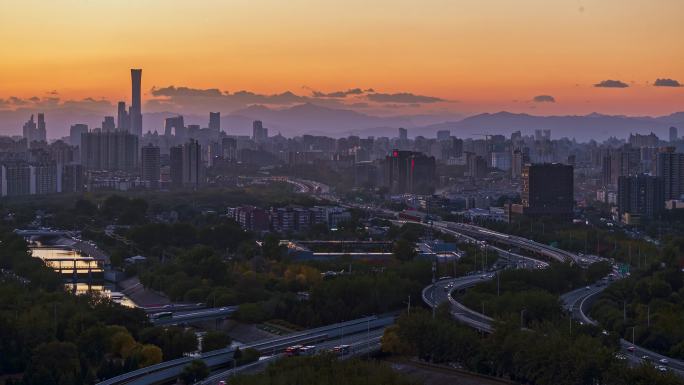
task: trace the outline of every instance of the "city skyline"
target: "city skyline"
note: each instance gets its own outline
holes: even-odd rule
[[[192,6],[184,2],[116,2],[41,4],[11,1],[0,4],[0,32],[9,37],[4,52],[13,59],[0,61],[0,112],[5,115],[25,108],[71,110],[75,113],[113,108],[120,99],[130,105],[129,79],[122,68],[144,68],[143,111],[203,114],[215,110],[227,114],[258,103],[277,109],[308,102],[327,107],[346,109],[373,115],[433,115],[462,116],[503,110],[541,115],[585,114],[592,112],[631,115],[664,115],[681,110],[684,100],[684,73],[681,66],[684,55],[677,42],[684,28],[676,19],[684,10],[680,1],[575,1],[543,2],[527,0],[520,2],[497,1],[484,5],[474,1],[452,2],[430,1],[421,5],[411,2],[392,2],[391,12],[386,3],[336,2],[317,3],[301,1],[286,5],[275,2],[201,2]],[[116,20],[127,17],[126,28],[120,28]]]

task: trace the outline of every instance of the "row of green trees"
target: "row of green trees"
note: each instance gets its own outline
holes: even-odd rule
[[[615,340],[602,335],[597,329],[578,325],[572,332],[558,324],[547,321],[534,331],[520,329],[515,319],[497,323],[495,333],[484,336],[452,320],[448,312],[443,310],[433,319],[429,313],[423,311],[401,316],[396,325],[387,329],[382,340],[382,350],[388,354],[415,356],[435,363],[454,363],[474,372],[501,377],[520,383],[535,385],[579,385],[599,383],[609,385],[635,384],[668,385],[682,384],[681,379],[670,373],[663,375],[651,366],[631,367],[615,357]]]

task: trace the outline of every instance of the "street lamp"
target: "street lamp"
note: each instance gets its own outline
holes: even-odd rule
[[[523,328],[524,320],[524,314],[526,311],[526,309],[522,309],[520,313],[520,325],[521,329]]]

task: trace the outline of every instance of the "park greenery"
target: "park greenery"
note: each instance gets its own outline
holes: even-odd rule
[[[676,358],[684,359],[684,312],[684,274],[681,269],[684,252],[684,237],[670,239],[660,255],[661,260],[634,272],[627,278],[618,281],[609,286],[593,305],[591,315],[610,330],[639,345]]]
[[[94,293],[78,296],[64,290],[60,277],[39,259],[30,256],[25,240],[3,227],[0,231],[0,242],[2,249],[0,256],[0,349],[0,372],[4,374],[17,374],[24,385],[69,385],[88,384],[132,370],[151,365],[196,349],[197,345],[194,334],[180,330],[151,327],[143,311],[122,306]],[[185,339],[176,336],[183,335]]]
[[[385,353],[400,356],[415,356],[426,361],[455,365],[474,372],[505,378],[515,382],[533,385],[578,385],[599,383],[609,385],[628,384],[675,385],[682,384],[681,379],[670,373],[663,375],[651,366],[630,367],[615,357],[615,342],[590,327],[578,327],[571,332],[552,323],[542,323],[536,330],[520,329],[516,321],[498,322],[496,330],[492,335],[483,336],[471,329],[452,320],[448,310],[440,308],[435,319],[426,311],[416,311],[401,316],[395,325],[386,330],[382,340],[382,349]]]
[[[405,378],[391,369],[388,365],[371,361],[363,361],[355,359],[339,361],[333,355],[320,355],[312,357],[294,357],[282,359],[271,365],[261,373],[249,375],[238,375],[228,382],[232,385],[283,385],[287,384],[310,385],[332,385],[336,384],[355,385],[377,384],[390,385],[409,385],[417,383]]]

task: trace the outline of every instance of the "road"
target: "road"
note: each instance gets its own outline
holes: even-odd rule
[[[596,321],[590,318],[586,313],[589,309],[592,303],[603,290],[608,286],[600,280],[598,283],[587,287],[574,290],[561,296],[564,308],[571,314],[572,318],[586,324],[599,325]],[[620,351],[632,364],[640,364],[642,363],[656,365],[664,365],[659,362],[662,359],[669,361],[665,366],[680,376],[684,376],[684,361],[670,358],[634,344],[631,342],[621,338],[620,341]],[[633,346],[633,351],[628,350]]]
[[[487,280],[492,279],[495,275],[491,273],[483,275],[473,275],[456,278],[445,279],[438,281],[424,289],[422,295],[423,301],[431,307],[438,306],[442,303],[449,301],[451,305],[451,314],[459,321],[475,329],[488,333],[494,330],[492,325],[493,319],[485,315],[472,310],[468,308],[454,299],[451,294],[454,291],[462,290],[476,285]]]
[[[332,350],[333,347],[340,345],[350,345],[350,353],[338,358],[345,359],[361,356],[372,352],[380,348],[381,343],[381,339],[384,333],[385,327],[377,329],[363,331],[320,343],[316,345],[316,354]],[[273,355],[263,357],[257,362],[243,366],[229,369],[212,375],[206,379],[198,383],[202,385],[215,385],[222,381],[227,381],[232,375],[254,373],[264,370],[270,364],[281,358],[285,358],[284,354],[280,353]]]
[[[265,340],[243,346],[241,349],[247,349],[252,348],[257,350],[263,355],[270,355],[275,356],[289,346],[300,344],[308,345],[313,344],[319,344],[326,341],[348,341],[349,336],[360,334],[359,338],[363,338],[368,335],[368,332],[382,329],[394,323],[395,315],[385,315],[383,316],[372,316],[320,327],[289,335]],[[196,359],[203,360],[211,370],[230,366],[233,359],[234,348],[226,348],[204,353],[198,357],[185,357],[146,367],[123,374],[98,383],[97,385],[151,385],[176,379],[187,364]]]
[[[173,312],[172,317],[155,319],[150,317],[151,322],[155,325],[168,325],[185,324],[193,322],[207,321],[227,318],[235,312],[238,308],[238,306],[228,306],[230,307],[212,308],[197,310],[177,312]]]

